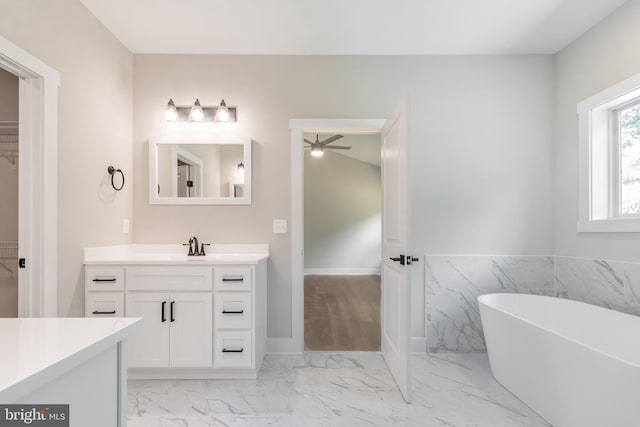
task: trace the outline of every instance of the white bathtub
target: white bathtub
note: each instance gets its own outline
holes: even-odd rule
[[[555,427],[627,427],[640,426],[640,318],[589,304],[557,298],[522,294],[487,294],[478,297],[481,317],[492,373],[500,383]]]

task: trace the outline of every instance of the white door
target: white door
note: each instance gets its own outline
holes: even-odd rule
[[[410,353],[411,324],[410,319],[411,284],[406,258],[407,252],[408,207],[406,133],[406,109],[404,101],[386,122],[382,132],[382,185],[383,189],[382,252],[382,351],[383,356],[398,386],[406,401],[410,402],[411,384]]]
[[[143,317],[142,329],[128,339],[129,356],[128,361],[129,367],[169,367],[169,344],[170,306],[169,293],[137,293],[133,292],[126,295],[126,317]]]
[[[172,293],[169,308],[170,336],[170,366],[175,367],[211,367],[213,363],[212,354],[212,293]]]

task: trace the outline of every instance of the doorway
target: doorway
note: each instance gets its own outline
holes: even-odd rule
[[[380,133],[335,133],[305,133],[304,178],[304,351],[380,351],[381,336],[380,321],[381,291],[380,284],[381,236],[381,202]]]
[[[381,137],[382,212],[381,306],[381,354],[406,401],[410,402],[411,384],[410,347],[411,337],[411,275],[407,271],[415,257],[408,255],[410,243],[408,231],[412,229],[409,209],[411,205],[408,154],[407,98],[403,96],[388,119],[290,119],[291,138],[292,204],[291,218],[292,280],[292,321],[291,338],[271,339],[267,346],[272,351],[304,351],[304,154],[304,133],[340,132],[355,133],[379,133]]]
[[[57,93],[61,78],[58,72],[0,35],[0,68],[18,78],[18,220],[18,243],[10,255],[18,258],[18,317],[57,317]]]
[[[0,198],[1,202],[0,207],[0,318],[18,317],[18,203],[19,167],[18,162],[19,144],[19,86],[18,77],[0,68]]]

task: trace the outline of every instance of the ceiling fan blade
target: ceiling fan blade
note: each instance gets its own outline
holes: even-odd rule
[[[305,142],[312,145],[314,143],[306,139],[304,139],[304,143]]]
[[[348,150],[352,148],[353,147],[341,146],[326,146],[325,149],[337,149]]]
[[[343,138],[343,135],[337,134],[320,142],[323,146],[327,144],[329,144],[341,138]]]

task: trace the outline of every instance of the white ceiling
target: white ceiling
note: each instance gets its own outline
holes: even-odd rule
[[[336,54],[340,55],[363,54],[553,54],[562,49],[627,0],[303,0],[82,0],[83,4],[134,53],[253,54]]]

